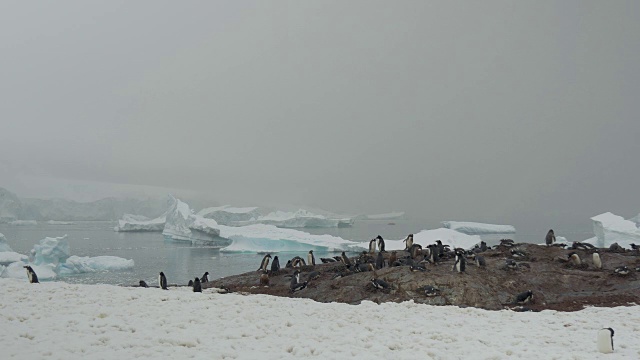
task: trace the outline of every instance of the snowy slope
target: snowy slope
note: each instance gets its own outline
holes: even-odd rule
[[[640,306],[611,308],[589,308],[583,311],[564,313],[549,311],[538,313],[493,312],[473,308],[435,307],[410,302],[377,304],[368,302],[356,306],[338,303],[318,303],[310,300],[273,297],[261,295],[218,294],[206,289],[204,293],[193,293],[187,288],[171,288],[168,292],[157,289],[128,288],[105,285],[82,285],[54,282],[31,285],[22,280],[0,278],[0,346],[4,357],[26,359],[187,359],[284,359],[305,358],[332,359],[560,359],[584,360],[591,359],[640,359]],[[599,329],[611,326],[615,331],[615,353],[604,356],[596,351],[595,340]]]

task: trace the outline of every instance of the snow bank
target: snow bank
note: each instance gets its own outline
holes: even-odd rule
[[[0,252],[8,252],[13,251],[9,245],[8,245],[6,237],[1,233],[0,234]]]
[[[427,245],[435,243],[437,240],[441,240],[444,245],[448,245],[452,248],[458,248],[469,249],[482,241],[479,235],[469,235],[453,230],[445,228],[437,228],[439,229],[424,230],[414,235],[414,243],[418,244],[426,248]],[[385,240],[385,244],[386,250],[401,250],[405,249],[404,239],[400,240]]]
[[[105,271],[113,271],[130,269],[134,267],[134,261],[114,256],[81,257],[76,256],[72,256],[67,259],[65,263],[60,264],[58,271],[59,275],[66,275],[90,272]]]
[[[364,215],[360,215],[355,219],[362,220],[391,220],[398,219],[404,217],[405,213],[406,212],[392,212],[390,213],[376,214]]]
[[[8,265],[14,262],[27,261],[28,257],[25,255],[18,253],[10,251],[5,251],[7,252],[0,252],[0,265]]]
[[[231,225],[236,222],[253,221],[260,217],[260,214],[257,207],[242,207],[242,208],[225,205],[220,207],[211,207],[203,209],[197,213],[197,215],[206,218],[215,220],[218,224],[225,225]]]
[[[0,323],[0,347],[5,358],[38,359],[50,358],[63,359],[96,358],[107,359],[294,359],[314,358],[323,359],[525,359],[637,359],[640,352],[640,306],[610,308],[594,307],[574,312],[545,311],[537,313],[522,313],[417,304],[413,302],[375,304],[371,302],[353,305],[258,295],[218,294],[207,288],[203,293],[194,293],[187,287],[167,290],[121,287],[106,285],[85,285],[56,282],[25,284],[25,280],[0,279]],[[615,353],[605,356],[597,352],[596,341],[599,329],[611,326],[615,331]]]
[[[16,220],[9,222],[9,225],[20,226],[28,226],[37,225],[37,221],[33,220]]]
[[[165,226],[166,220],[166,214],[154,219],[149,219],[143,216],[130,214],[124,214],[122,219],[118,220],[118,225],[114,226],[114,231],[121,232],[143,231],[154,232],[159,232],[163,231]]]
[[[508,225],[500,225],[490,224],[471,222],[449,221],[443,221],[442,223],[444,227],[450,229],[455,230],[462,233],[470,235],[493,234],[514,234],[516,231],[515,227]]]
[[[594,233],[596,237],[585,241],[601,248],[608,248],[611,244],[616,243],[625,248],[630,248],[630,244],[633,243],[640,244],[640,231],[634,221],[626,220],[623,217],[607,212],[591,218],[593,222]]]
[[[337,237],[329,235],[314,235],[297,230],[279,228],[272,225],[257,224],[239,227],[219,226],[220,230],[220,236],[231,240],[232,244],[220,250],[224,252],[308,252],[309,250],[320,251],[360,251],[365,249],[362,243],[350,241]]]
[[[184,241],[192,243],[199,243],[217,246],[224,246],[228,245],[228,241],[223,241],[219,238],[220,232],[218,225],[214,219],[206,219],[200,216],[195,215],[187,204],[179,200],[172,197],[173,204],[167,214],[166,219],[166,223],[163,230],[163,235],[168,238],[175,241]]]

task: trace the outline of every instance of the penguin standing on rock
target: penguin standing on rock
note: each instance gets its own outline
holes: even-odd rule
[[[397,253],[396,251],[392,251],[388,261],[389,268],[390,267],[394,266],[395,261],[396,263],[397,257]]]
[[[262,273],[260,277],[260,284],[266,286],[270,285],[269,284],[269,275],[266,273]]]
[[[375,253],[376,245],[376,238],[373,238],[369,243],[369,253],[373,254]]]
[[[202,292],[202,289],[200,279],[199,279],[196,277],[193,284],[193,292]]]
[[[475,264],[479,267],[486,267],[486,261],[484,257],[482,256],[474,255]]]
[[[164,273],[162,272],[160,272],[159,275],[159,284],[160,288],[164,290],[168,290],[167,285],[167,280]]]
[[[402,241],[405,242],[405,250],[410,250],[413,244],[413,234],[409,234],[405,240]]]
[[[276,272],[280,270],[280,266],[278,256],[275,256],[273,259],[272,265],[271,266],[271,270],[272,272]]]
[[[300,271],[296,269],[292,277],[290,285],[290,292],[293,293],[301,290],[306,288],[308,283],[307,281],[306,281],[302,283],[299,282],[300,276]]]
[[[383,238],[379,235],[375,238],[377,239],[378,247],[380,252],[385,252],[385,243]]]
[[[576,252],[572,252],[568,254],[568,258],[574,266],[580,266],[581,264],[581,260],[579,256]]]
[[[599,254],[597,251],[592,254],[592,255],[594,266],[598,269],[602,269],[602,262]]]
[[[612,353],[614,350],[613,340],[614,332],[613,328],[602,328],[598,333],[597,341],[597,345],[599,352],[604,353]]]
[[[208,278],[209,273],[207,272],[205,272],[201,278],[200,282],[203,283],[205,283],[209,281]]]
[[[545,242],[547,246],[551,246],[554,242],[555,244],[556,238],[554,232],[552,229],[550,229],[547,234],[545,240]]]
[[[376,269],[382,269],[384,266],[384,258],[382,254],[382,252],[379,252],[376,259]]]
[[[455,259],[454,268],[453,270],[457,271],[459,273],[465,272],[466,266],[466,258],[464,257],[464,253],[460,251],[456,251],[455,254]]]
[[[310,250],[308,253],[308,258],[307,263],[311,266],[315,266],[315,258],[313,254],[313,250]]]
[[[346,255],[344,251],[343,251],[341,255],[341,259],[344,264],[349,266],[351,265],[351,261],[350,260]]]
[[[261,262],[261,264],[258,270],[256,271],[260,271],[264,272],[267,271],[268,263],[269,265],[269,260],[271,259],[271,255],[270,254],[266,254],[263,258]]]
[[[32,267],[27,265],[22,267],[25,268],[27,272],[28,278],[30,283],[39,283],[38,278],[35,272]]]

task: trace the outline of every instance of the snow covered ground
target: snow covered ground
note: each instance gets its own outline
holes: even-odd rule
[[[473,308],[435,307],[411,302],[376,304],[368,302],[356,306],[336,303],[324,304],[305,299],[291,299],[260,295],[218,294],[209,289],[202,293],[193,293],[187,288],[172,288],[168,291],[151,288],[127,288],[108,285],[81,285],[56,282],[29,285],[26,280],[0,279],[0,346],[4,358],[37,359],[168,359],[289,359],[293,358],[420,359],[640,359],[640,306],[611,308],[591,308],[578,312],[565,313],[550,311],[538,313],[492,312]],[[598,329],[611,326],[615,331],[615,353],[606,355],[598,353],[595,345]]]

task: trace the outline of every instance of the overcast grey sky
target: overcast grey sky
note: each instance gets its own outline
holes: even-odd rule
[[[64,184],[99,184],[82,188],[98,194],[137,185],[196,191],[226,204],[249,205],[279,202],[313,205],[336,211],[386,212],[394,209],[429,218],[487,221],[547,227],[579,221],[607,210],[629,217],[640,211],[640,2],[636,1],[364,1],[124,1],[0,2],[0,184],[24,196],[65,196]]]

